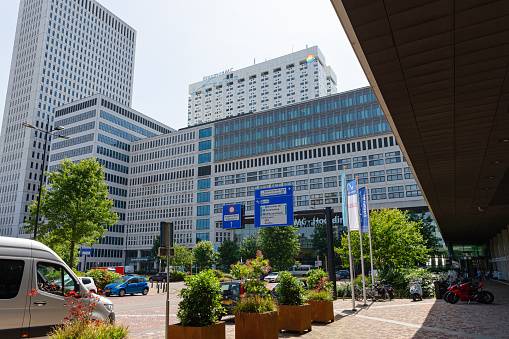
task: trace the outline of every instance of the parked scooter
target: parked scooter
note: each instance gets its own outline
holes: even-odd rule
[[[414,302],[415,301],[422,301],[422,297],[423,293],[422,288],[420,282],[410,282],[409,284],[410,294]]]
[[[449,290],[450,294],[448,294],[446,301],[452,304],[456,304],[459,300],[464,301],[476,301],[480,303],[491,304],[494,300],[494,296],[490,291],[483,290],[483,285],[486,283],[479,283],[478,285],[474,285],[466,279],[462,283],[458,283],[450,287]]]

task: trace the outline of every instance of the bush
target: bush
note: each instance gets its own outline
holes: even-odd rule
[[[311,290],[307,295],[307,299],[310,300],[324,300],[331,301],[333,300],[332,295],[328,290]]]
[[[246,260],[245,264],[238,263],[231,266],[231,274],[237,278],[244,280],[244,286],[246,297],[262,296],[266,296],[268,291],[265,281],[257,279],[263,274],[267,274],[270,270],[270,268],[268,260],[264,259],[261,251],[257,251],[257,258]]]
[[[412,281],[419,281],[423,290],[423,298],[430,298],[434,297],[435,290],[433,282],[437,277],[437,275],[432,273],[425,269],[420,268],[416,269],[401,269],[393,269],[381,272],[379,278],[384,281],[384,284],[390,284],[395,290],[396,297],[405,298],[410,298],[409,289],[409,283]]]
[[[305,290],[296,277],[293,277],[291,273],[284,271],[280,273],[280,282],[276,288],[276,292],[279,293],[279,303],[283,305],[303,305],[305,301]]]
[[[62,325],[56,326],[49,335],[49,339],[124,339],[128,337],[129,331],[128,327],[121,324],[112,324],[108,322],[91,322],[81,320],[73,322],[67,322]]]
[[[234,308],[234,314],[243,313],[260,313],[271,312],[277,310],[277,307],[275,303],[272,299],[259,296],[254,296],[256,297],[243,298],[238,302]]]
[[[186,287],[179,292],[179,296],[183,298],[179,303],[179,310],[177,316],[180,320],[183,326],[192,326],[196,327],[207,326],[215,323],[219,320],[218,315],[224,311],[221,305],[222,295],[218,292],[220,288],[219,280],[211,270],[205,270],[196,275],[186,277],[185,282]]]
[[[321,269],[313,269],[309,271],[307,279],[307,282],[310,289],[315,289],[320,282],[321,279],[327,277],[327,273],[325,272]]]
[[[114,272],[111,272],[105,269],[93,269],[95,270],[90,270],[86,272],[85,276],[92,277],[94,280],[96,285],[99,290],[104,290],[104,287],[108,284],[123,276],[119,274]]]
[[[186,276],[188,275],[183,272],[178,271],[174,271],[170,273],[173,281],[184,281]]]

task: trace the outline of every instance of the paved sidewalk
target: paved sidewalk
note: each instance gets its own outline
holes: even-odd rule
[[[463,302],[453,305],[446,303],[442,300],[426,299],[418,303],[407,299],[398,299],[391,302],[380,302],[370,303],[364,308],[358,301],[356,313],[351,311],[351,300],[344,301],[339,299],[334,302],[335,314],[335,322],[328,325],[313,323],[313,330],[301,336],[297,333],[280,333],[279,338],[288,338],[301,337],[306,339],[321,338],[477,338],[509,338],[509,284],[495,281],[488,281],[485,288],[495,295],[495,302],[490,305]],[[142,339],[159,339],[164,338],[164,325],[156,330],[140,333],[131,325],[132,333],[131,338]],[[234,317],[226,317],[226,338],[233,339],[235,335]],[[164,317],[159,312],[153,316],[151,321],[160,321],[164,324]],[[178,322],[176,318],[172,317],[172,323]]]

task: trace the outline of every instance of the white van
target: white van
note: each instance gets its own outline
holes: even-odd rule
[[[27,239],[4,237],[0,236],[0,339],[46,336],[53,326],[60,324],[69,316],[70,305],[66,305],[67,298],[63,295],[70,291],[75,291],[86,302],[97,302],[91,318],[114,321],[115,316],[112,302],[105,298],[93,294],[95,300],[91,300],[87,289],[60,257],[49,248],[39,242]]]
[[[303,265],[297,266],[299,265],[293,265],[291,271],[289,271],[293,276],[298,277],[303,277],[308,275],[309,271],[313,269],[313,266],[311,265]]]

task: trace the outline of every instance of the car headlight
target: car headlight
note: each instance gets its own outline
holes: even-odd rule
[[[113,312],[113,304],[104,304],[104,305],[107,310],[107,311],[112,312]]]

